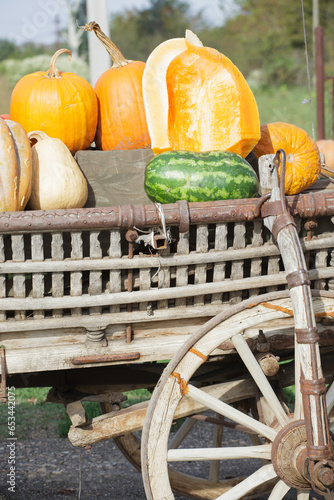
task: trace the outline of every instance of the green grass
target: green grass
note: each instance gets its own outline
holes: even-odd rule
[[[48,388],[24,388],[15,390],[15,434],[18,439],[24,439],[33,431],[46,430],[57,433],[58,422],[62,419],[65,411],[62,405],[51,403],[46,403],[45,400],[48,392]],[[7,424],[9,407],[5,403],[0,403],[0,439],[5,439],[9,437]]]
[[[55,435],[62,437],[67,437],[71,422],[63,405],[55,403],[45,403],[49,388],[23,388],[15,390],[15,425],[16,429],[15,434],[18,439],[25,439],[32,431],[47,430]],[[127,407],[133,404],[150,399],[150,392],[144,388],[140,390],[130,391],[125,393],[128,398],[122,405],[122,407]],[[0,402],[0,440],[9,437],[7,424],[8,418],[8,405]],[[89,419],[101,415],[101,412],[99,403],[85,401],[83,404]]]
[[[306,102],[304,105],[302,101],[310,99],[307,87],[291,88],[283,87],[275,89],[268,88],[264,90],[262,89],[252,89],[257,102],[259,110],[261,124],[272,123],[270,122],[280,121],[293,124],[304,129],[313,137],[313,126],[315,133],[315,137],[317,140],[317,122],[316,95],[312,92],[312,102]],[[332,117],[331,110],[332,108],[329,91],[325,92],[325,124],[326,138],[332,138]]]

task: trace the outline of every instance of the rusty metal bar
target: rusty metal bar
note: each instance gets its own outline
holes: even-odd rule
[[[5,350],[4,346],[0,346],[0,359],[1,373],[0,394],[0,402],[6,403],[8,400],[7,390],[6,383],[6,365],[5,354]]]
[[[324,45],[323,38],[324,40],[323,29],[322,25],[315,28],[315,48],[316,83],[317,107],[317,139],[320,140],[325,139],[325,131],[324,108]]]
[[[140,352],[134,352],[132,353],[115,354],[105,355],[97,355],[87,356],[75,357],[70,360],[73,365],[78,365],[98,363],[114,362],[123,361],[131,361],[135,360],[140,359]]]
[[[158,209],[153,205],[123,205],[114,207],[40,211],[12,212],[0,212],[0,233],[8,233],[40,231],[67,231],[92,229],[129,228],[137,227],[160,226],[160,219]],[[203,224],[254,220],[258,213],[259,198],[252,199],[228,200],[222,201],[189,203],[189,224]],[[326,190],[322,191],[312,191],[293,196],[287,196],[290,213],[294,216],[298,215],[302,218],[309,218],[328,215],[334,215],[334,190]],[[182,215],[179,204],[164,204],[163,207],[167,226],[179,226],[183,224]]]

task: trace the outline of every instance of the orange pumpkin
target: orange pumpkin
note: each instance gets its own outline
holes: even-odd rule
[[[66,52],[71,56],[71,52],[66,49],[60,49],[52,57],[50,67],[47,72],[40,71],[26,75],[17,83],[12,93],[10,111],[11,119],[21,124],[27,133],[36,130],[41,130],[51,137],[61,139],[74,155],[77,150],[89,148],[94,139],[97,122],[97,99],[93,88],[85,79],[71,72],[60,72],[56,67],[56,61],[60,54]]]
[[[317,145],[319,149],[320,153],[323,153],[325,157],[325,163],[322,167],[321,172],[326,175],[332,177],[334,177],[334,140],[330,140],[329,138],[328,140],[322,139],[324,140],[320,140],[316,141]]]
[[[156,47],[150,55],[147,61],[143,79],[143,90],[146,116],[154,153],[171,150],[188,150],[198,152],[212,150],[224,150],[234,152],[246,158],[260,138],[260,122],[256,100],[245,79],[236,66],[224,55],[212,48],[204,46],[195,34],[187,29],[186,37],[167,40]]]
[[[97,23],[91,22],[84,27],[85,31],[94,31],[96,35],[108,52],[113,62],[112,67],[101,75],[95,85],[95,91],[98,99],[99,111],[96,139],[97,149],[108,150],[118,149],[123,150],[128,150],[144,148],[150,148],[150,139],[147,127],[142,92],[142,77],[145,66],[145,62],[127,60],[108,37],[102,31]]]
[[[32,184],[32,156],[30,142],[25,131],[21,125],[13,121],[0,119],[0,162],[1,166],[0,173],[0,211],[19,211],[24,209],[30,197]]]
[[[255,147],[253,151],[258,158],[263,155],[276,153],[278,149],[283,149],[286,154],[285,189],[285,193],[290,195],[297,194],[304,190],[308,189],[318,178],[321,168],[321,163],[319,151],[315,141],[309,135],[306,131],[292,124],[281,122],[275,122],[261,126],[261,139]]]

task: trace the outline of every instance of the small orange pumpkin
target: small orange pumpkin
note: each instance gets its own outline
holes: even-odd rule
[[[145,66],[144,62],[127,60],[113,43],[101,30],[97,22],[90,22],[83,28],[87,31],[94,31],[96,35],[108,52],[113,62],[112,67],[101,75],[95,85],[95,91],[98,99],[99,111],[96,139],[97,149],[108,150],[118,149],[123,150],[128,150],[144,148],[150,148],[150,139],[146,122],[142,91],[142,78]]]
[[[279,149],[283,149],[286,154],[285,189],[285,193],[290,195],[297,194],[304,190],[308,189],[318,178],[321,168],[321,163],[319,151],[315,141],[309,135],[305,130],[292,124],[281,122],[275,122],[261,126],[261,139],[255,147],[253,151],[258,158],[263,155],[270,154],[275,154]]]
[[[79,149],[88,149],[94,139],[97,122],[97,98],[91,85],[83,78],[71,72],[60,72],[56,67],[57,58],[65,52],[71,56],[71,52],[66,49],[60,49],[52,57],[50,67],[47,72],[40,71],[26,75],[18,81],[12,93],[10,111],[11,119],[21,124],[28,133],[35,130],[41,130],[51,137],[61,139],[67,146],[73,154]]]
[[[21,125],[11,120],[4,120],[0,117],[0,162],[1,166],[0,173],[0,211],[20,211],[24,209],[30,197],[32,184],[32,156],[30,142],[25,131]]]
[[[329,138],[328,140],[322,139],[324,140],[320,140],[316,141],[317,145],[319,149],[320,153],[323,153],[325,157],[325,163],[326,164],[322,165],[321,173],[331,177],[334,177],[334,140],[330,140]]]

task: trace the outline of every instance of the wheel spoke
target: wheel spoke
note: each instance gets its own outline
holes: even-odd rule
[[[300,349],[298,344],[295,340],[295,406],[294,411],[295,419],[303,419],[303,415],[302,394],[300,388],[301,367],[300,360]]]
[[[249,446],[217,448],[197,448],[169,450],[167,455],[167,459],[169,462],[176,461],[193,461],[216,460],[222,460],[239,459],[250,458],[271,459],[271,445],[261,445],[259,446]]]
[[[286,494],[290,489],[290,485],[289,487],[283,480],[280,480],[275,486],[272,491],[269,497],[268,496],[268,500],[279,500],[283,499]]]
[[[189,418],[187,418],[180,427],[174,435],[170,442],[169,441],[168,448],[170,449],[174,449],[179,447],[182,442],[191,430],[194,425],[196,424],[196,420]]]
[[[267,438],[272,441],[274,440],[277,434],[277,430],[267,426],[240,411],[217,399],[190,384],[187,385],[188,390],[187,395],[206,406],[208,408],[234,421]]]
[[[278,399],[268,380],[244,338],[241,334],[236,334],[232,339],[234,345],[240,356],[253,378],[255,382],[275,413],[277,419],[282,427],[289,423],[289,419]]]
[[[240,483],[235,486],[227,492],[217,498],[216,500],[239,500],[249,492],[258,486],[276,477],[276,474],[272,465],[270,464],[260,468],[254,473]]]
[[[218,482],[219,480],[220,464],[219,460],[215,460],[210,463],[209,477],[209,481],[210,480],[214,482]],[[216,425],[214,426],[213,447],[221,447],[223,436],[223,426]],[[220,421],[221,419],[222,425],[224,421],[224,417],[223,417],[219,415],[217,416]]]
[[[326,397],[327,413],[329,414],[332,409],[334,405],[334,381],[329,388],[327,392]]]
[[[309,500],[309,493],[308,491],[298,490],[297,491],[297,500]]]

